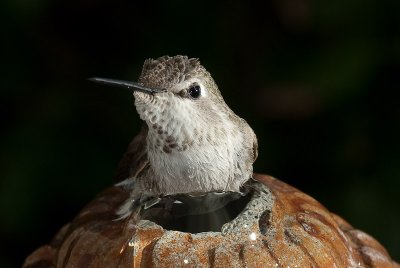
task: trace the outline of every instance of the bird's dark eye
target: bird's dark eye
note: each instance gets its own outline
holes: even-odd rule
[[[193,85],[188,89],[188,93],[191,98],[196,99],[200,97],[201,95],[201,87],[198,85]]]

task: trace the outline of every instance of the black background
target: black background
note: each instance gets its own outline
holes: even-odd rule
[[[213,75],[228,105],[253,127],[259,139],[259,158],[255,165],[255,171],[273,175],[313,196],[332,211],[342,216],[352,224],[377,238],[395,259],[400,260],[399,202],[400,176],[399,120],[400,106],[396,94],[399,89],[400,57],[400,2],[387,0],[340,0],[336,1],[288,0],[263,1],[264,7],[247,1],[104,1],[39,0],[35,1],[4,1],[0,3],[1,56],[0,145],[0,267],[19,267],[27,255],[40,245],[46,243],[61,226],[71,220],[78,211],[102,189],[112,184],[112,175],[115,167],[130,140],[139,129],[141,123],[133,105],[133,98],[128,91],[89,84],[86,78],[96,76],[133,80],[138,78],[144,58],[181,54],[197,57]]]

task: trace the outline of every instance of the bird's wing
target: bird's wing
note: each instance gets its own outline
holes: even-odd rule
[[[239,117],[240,121],[241,127],[245,133],[246,140],[244,142],[246,143],[245,146],[247,153],[249,157],[250,164],[254,163],[258,156],[258,141],[256,136],[253,130],[245,120]]]
[[[147,154],[147,143],[146,139],[148,130],[147,124],[143,124],[143,126],[141,130],[134,138],[130,143],[127,150],[120,161],[117,167],[116,172],[114,177],[116,182],[120,182],[128,178],[138,177],[139,174],[148,166],[149,162]]]

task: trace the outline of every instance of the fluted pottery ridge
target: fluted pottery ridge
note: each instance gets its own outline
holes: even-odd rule
[[[266,175],[254,174],[255,181],[251,183],[254,191],[245,208],[231,221],[224,224],[220,232],[209,232],[191,233],[165,229],[152,221],[132,217],[119,221],[115,221],[115,212],[129,195],[122,187],[111,187],[100,194],[80,212],[74,220],[60,231],[51,243],[38,249],[27,258],[23,267],[190,267],[400,267],[400,265],[392,260],[382,245],[369,235],[354,228],[337,215],[331,213],[313,198],[290,186],[285,183]]]

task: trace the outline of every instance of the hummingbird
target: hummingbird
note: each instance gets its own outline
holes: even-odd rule
[[[134,102],[137,111],[144,124],[139,134],[133,139],[118,166],[116,175],[119,185],[130,191],[132,202],[147,197],[157,198],[165,196],[177,195],[189,197],[203,196],[208,194],[240,193],[243,185],[252,178],[253,170],[253,164],[257,157],[258,144],[255,133],[245,120],[236,115],[225,102],[219,90],[210,73],[202,66],[197,58],[190,58],[186,56],[178,55],[173,57],[167,56],[145,60],[140,77],[137,82],[131,82],[119,80],[102,78],[90,78],[94,82],[127,88],[133,90]],[[120,214],[128,214],[131,204],[126,204],[125,208],[121,208]]]

